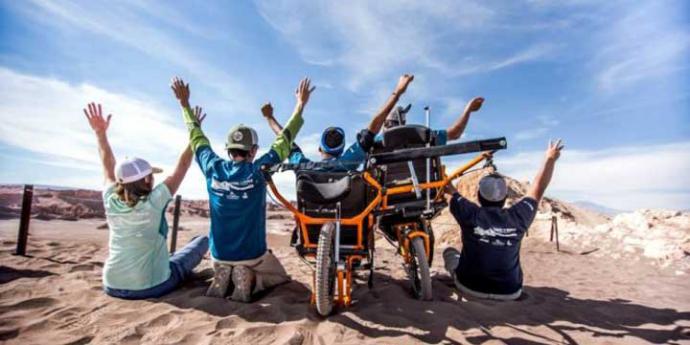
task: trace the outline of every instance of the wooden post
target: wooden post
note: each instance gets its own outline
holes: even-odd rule
[[[554,238],[555,234],[557,252],[558,251],[560,251],[559,241],[558,228],[558,223],[557,218],[556,216],[552,216],[551,230],[550,235],[550,242],[553,242]]]
[[[28,233],[31,214],[31,206],[33,194],[33,185],[25,185],[24,188],[22,205],[19,228],[18,234],[17,245],[15,254],[25,256],[28,237]]]
[[[557,216],[553,216],[553,225],[554,231],[556,234],[556,251],[559,252],[561,251],[561,247],[559,243],[558,242],[558,218],[555,217]]]
[[[177,235],[179,224],[180,207],[181,201],[181,197],[182,196],[178,195],[175,197],[175,201],[173,215],[173,225],[171,237],[170,250],[170,254],[174,253],[176,249]]]

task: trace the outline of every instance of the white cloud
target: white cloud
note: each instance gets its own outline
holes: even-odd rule
[[[548,132],[548,128],[544,127],[537,127],[535,128],[531,128],[522,130],[517,132],[514,136],[516,140],[521,141],[534,139],[538,138],[542,136]]]
[[[599,47],[594,61],[599,68],[596,80],[601,90],[614,91],[661,77],[676,79],[673,75],[689,68],[688,59],[690,55],[690,34],[687,30],[687,5],[680,1],[656,1],[645,3],[616,7],[624,14],[621,18],[608,23],[605,30],[592,41]]]
[[[690,167],[690,142],[678,142],[678,143],[596,150],[569,150],[567,144],[557,164],[552,182],[546,194],[573,201],[580,200],[587,200],[618,209],[656,208],[687,209],[690,205],[690,179],[686,178]],[[543,161],[544,152],[534,151],[508,156],[502,151],[495,156],[495,163],[501,172],[522,181],[532,181]],[[462,161],[455,159],[447,161],[449,168],[459,165]]]
[[[207,38],[218,35],[186,24],[188,19],[167,14],[175,12],[168,7],[139,2],[113,3],[37,0],[33,0],[29,3],[19,3],[13,4],[29,18],[38,22],[57,27],[71,27],[102,36],[142,52],[154,58],[180,66],[186,76],[210,86],[219,94],[219,98],[227,101],[223,105],[232,110],[246,112],[253,112],[258,101],[247,90],[242,84],[230,76],[226,71],[211,64],[207,60],[202,58],[180,40],[180,35],[171,30],[166,30],[150,19],[153,11],[159,19],[165,16],[165,21],[175,27]]]
[[[491,71],[542,58],[552,51],[553,46],[548,44],[527,44],[511,53],[497,54],[488,58],[482,55],[472,57],[472,53],[478,53],[475,40],[477,31],[487,27],[488,23],[498,21],[494,10],[474,1],[435,1],[432,5],[415,1],[378,1],[316,2],[272,1],[258,0],[257,6],[262,17],[294,46],[305,62],[321,65],[337,65],[347,67],[349,80],[347,87],[353,90],[359,89],[362,85],[378,81],[384,75],[410,67],[425,68],[457,76],[467,74]],[[455,61],[458,51],[464,51],[468,61]]]
[[[32,166],[50,165],[52,170],[75,169],[83,172],[78,178],[64,179],[57,173],[45,174],[45,180],[31,182],[46,184],[67,184],[74,187],[99,188],[102,182],[102,178],[95,139],[82,111],[87,102],[94,101],[102,103],[104,113],[113,115],[109,132],[110,143],[118,159],[122,159],[126,156],[139,156],[164,167],[169,173],[188,140],[188,135],[177,111],[164,111],[165,107],[153,103],[114,93],[89,84],[74,85],[58,80],[21,74],[5,68],[0,68],[0,78],[5,86],[0,94],[0,141],[10,146],[36,153],[41,159],[17,157]],[[203,179],[195,166],[190,173],[180,193],[203,196]],[[191,180],[201,181],[201,183],[187,182]]]
[[[521,130],[515,133],[514,138],[519,141],[523,141],[541,138],[544,138],[547,134],[551,132],[552,128],[558,125],[561,122],[552,116],[543,115],[539,115],[534,117],[537,122],[531,123],[534,121],[528,121],[526,125],[532,125],[531,127]]]

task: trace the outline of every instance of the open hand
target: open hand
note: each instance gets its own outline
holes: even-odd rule
[[[199,106],[195,106],[194,111],[194,115],[198,124],[201,124],[204,120],[206,117],[206,113],[204,113],[203,114],[203,109]]]
[[[269,118],[273,117],[273,108],[271,103],[269,102],[270,103],[265,103],[261,108],[262,115],[267,118]]]
[[[399,94],[401,94],[405,92],[409,84],[413,81],[414,77],[414,75],[409,74],[405,74],[400,77],[395,89],[394,93]]]
[[[482,97],[475,97],[468,103],[467,108],[469,112],[473,112],[478,111],[481,107],[484,101],[484,98]]]
[[[101,104],[97,104],[94,102],[87,104],[88,112],[87,109],[83,109],[85,115],[91,127],[97,134],[101,134],[106,132],[109,126],[112,115],[110,114],[105,118],[103,117]]]
[[[295,96],[296,96],[298,102],[303,105],[306,105],[309,99],[310,95],[314,90],[315,86],[310,88],[310,82],[311,82],[309,78],[305,78],[301,80],[299,85],[295,92]]]
[[[189,97],[190,99],[189,83],[185,84],[183,80],[178,77],[174,77],[172,80],[171,88],[174,92],[175,96],[179,101],[181,106],[185,108],[189,107]]]
[[[546,158],[550,160],[556,160],[560,157],[560,153],[564,146],[561,139],[559,139],[555,141],[549,141],[549,145],[546,151]]]

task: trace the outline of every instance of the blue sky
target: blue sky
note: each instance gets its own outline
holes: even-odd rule
[[[318,87],[305,113],[306,123],[297,141],[315,157],[318,134],[328,124],[346,127],[350,140],[390,94],[400,73],[414,73],[415,79],[400,103],[413,103],[411,121],[422,122],[424,105],[431,106],[433,127],[446,128],[461,112],[466,102],[476,95],[487,98],[483,108],[472,117],[463,140],[506,135],[510,148],[495,158],[500,170],[523,181],[533,178],[549,138],[563,137],[567,146],[548,194],[573,201],[586,200],[621,209],[690,207],[690,52],[690,4],[685,1],[497,1],[419,1],[240,1],[236,2],[74,1],[0,1],[0,160],[0,183],[35,183],[97,188],[101,185],[95,142],[81,111],[87,101],[102,102],[105,110],[114,114],[111,137],[117,157],[139,155],[165,167],[172,166],[187,137],[168,83],[172,76],[180,75],[191,83],[193,104],[201,104],[209,115],[204,126],[215,147],[221,148],[227,130],[239,121],[255,127],[265,148],[273,137],[259,113],[261,102],[272,101],[279,119],[286,120],[294,104],[293,90],[302,76],[310,76]],[[204,184],[197,167],[193,167],[180,192],[186,196],[204,198]],[[290,175],[278,176],[283,189],[291,190]],[[451,168],[461,163],[466,156],[445,160]]]

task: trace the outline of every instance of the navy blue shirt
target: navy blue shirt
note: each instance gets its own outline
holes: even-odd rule
[[[455,193],[450,204],[450,211],[461,227],[463,248],[461,254],[460,262],[456,270],[458,281],[464,286],[475,291],[492,294],[512,294],[522,288],[523,276],[520,264],[520,246],[522,238],[534,219],[537,211],[537,202],[533,198],[525,197],[509,208],[491,207],[481,207]]]

